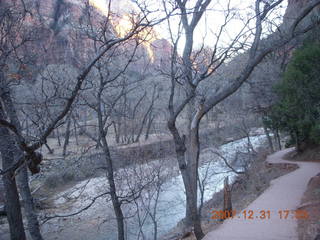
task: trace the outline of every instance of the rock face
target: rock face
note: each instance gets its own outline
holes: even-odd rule
[[[297,13],[299,9],[301,9],[310,1],[308,0],[288,0],[288,6],[286,10],[286,12],[293,14]]]
[[[79,68],[86,61],[92,50],[93,42],[89,40],[84,31],[75,31],[74,29],[78,30],[84,27],[83,25],[86,14],[86,6],[81,1],[73,0],[49,0],[45,1],[33,1],[30,9],[33,9],[33,16],[28,18],[27,23],[37,30],[35,30],[38,35],[36,43],[28,46],[36,55],[40,48],[42,56],[38,56],[38,60],[41,64],[44,62],[48,64],[58,63],[60,64],[67,63]],[[98,13],[93,20],[93,24],[98,24],[98,21],[103,18]],[[45,54],[42,53],[44,49]]]
[[[36,58],[39,65],[44,63],[49,64],[70,64],[77,68],[87,63],[94,55],[94,43],[88,36],[91,27],[88,23],[88,9],[91,10],[90,22],[95,31],[101,27],[106,18],[101,8],[85,5],[85,1],[75,0],[50,0],[42,1],[38,0],[34,1],[29,0],[25,0],[29,10],[32,9],[32,16],[27,16],[26,25],[32,26],[32,30],[37,38],[35,42],[28,45],[28,51],[38,55]],[[151,42],[151,48],[155,55],[154,61],[158,64],[160,60],[170,52],[171,47],[167,40],[161,39]],[[121,16],[125,15],[124,11],[129,11],[128,7],[124,7],[126,0],[114,2],[113,11],[119,11],[115,14]],[[150,57],[146,45],[141,45],[138,54],[144,56],[144,61]],[[114,29],[107,30],[111,39],[116,33],[117,26],[113,26]],[[121,20],[119,23],[114,23],[114,25],[121,24]],[[95,2],[92,0],[89,2]]]
[[[172,46],[169,42],[169,41],[163,38],[162,39],[156,40],[152,42],[152,51],[153,49],[155,59],[154,64],[157,66],[161,67],[163,64],[168,63],[169,63],[169,59],[171,55],[172,47]]]
[[[28,0],[30,6],[32,4],[33,14],[33,18],[29,19],[30,24],[39,26],[38,33],[41,40],[34,46],[33,51],[37,52],[37,48],[48,49],[47,54],[39,61],[43,62],[44,58],[49,63],[70,63],[77,67],[86,62],[93,53],[93,42],[88,38],[84,32],[82,34],[73,29],[83,28],[89,6],[85,6],[85,1],[75,0],[50,0],[42,1],[38,0],[34,1]],[[151,42],[151,48],[154,53],[154,64],[158,66],[167,61],[170,55],[172,46],[166,39],[159,39]],[[298,13],[310,0],[288,0],[288,6],[286,10],[285,17],[287,22],[296,17]],[[99,28],[101,21],[106,17],[102,14],[106,11],[106,6],[102,7],[97,0],[88,1],[95,7],[89,7],[95,10],[91,19],[93,27]],[[113,3],[112,9],[119,15],[125,15],[124,11],[128,12],[134,7],[128,3],[128,0],[121,0]],[[147,51],[140,50],[144,55],[148,55]],[[140,47],[145,48],[145,46]]]
[[[288,20],[293,19],[299,14],[300,10],[304,8],[311,0],[288,0],[288,5],[285,13],[284,18]],[[318,7],[316,11],[319,11],[320,8]]]

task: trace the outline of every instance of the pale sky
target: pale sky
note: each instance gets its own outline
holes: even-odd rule
[[[224,21],[225,10],[227,9],[227,0],[213,0],[198,26],[195,32],[194,37],[195,48],[201,46],[203,42],[209,47],[214,45],[215,41],[215,35],[219,30]],[[246,19],[253,15],[254,11],[249,7],[254,5],[254,0],[231,0],[230,9],[237,9],[236,14],[238,15],[234,19],[229,22],[221,38],[222,40],[221,44],[227,44],[237,35],[244,25],[240,18],[240,17]],[[135,8],[134,4],[129,0],[112,0],[112,9],[113,11],[122,15]],[[169,39],[167,23],[165,22],[161,25],[156,27],[155,29],[159,37]],[[102,12],[106,13],[108,8],[107,2],[110,0],[90,0],[91,4],[99,8]],[[276,19],[276,17],[283,14],[288,1],[285,0],[279,9],[268,17],[280,23],[281,19]],[[152,9],[158,9],[162,7],[161,1],[157,0],[146,0]],[[171,19],[173,29],[177,31],[177,26],[179,22],[178,17]],[[178,49],[182,49],[184,40],[182,36]],[[162,16],[158,12],[155,16],[157,17]],[[196,0],[191,0],[190,3],[191,4]],[[253,20],[251,24],[254,24]]]

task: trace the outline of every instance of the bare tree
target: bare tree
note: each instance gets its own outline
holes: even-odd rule
[[[290,42],[295,37],[308,31],[316,25],[312,24],[301,28],[297,26],[316,6],[320,5],[320,1],[311,1],[305,8],[291,25],[284,33],[269,39],[269,44],[261,44],[262,33],[264,33],[263,24],[267,18],[268,14],[282,2],[281,0],[269,3],[259,0],[255,1],[255,13],[253,18],[248,20],[246,27],[254,18],[255,24],[252,44],[248,50],[249,54],[248,60],[243,68],[237,76],[224,86],[211,91],[207,96],[197,96],[197,89],[201,82],[206,79],[211,75],[231,56],[239,49],[243,49],[243,43],[239,40],[245,33],[243,28],[225,49],[219,48],[220,38],[227,24],[234,16],[229,8],[227,9],[225,21],[216,35],[216,41],[211,55],[210,60],[205,69],[201,71],[194,67],[193,60],[194,31],[204,13],[210,4],[211,0],[199,0],[195,2],[193,6],[187,5],[188,1],[176,1],[180,14],[180,22],[184,32],[185,40],[183,51],[181,69],[179,66],[177,47],[181,33],[175,38],[171,28],[169,28],[174,48],[171,58],[170,76],[171,80],[171,92],[168,107],[169,112],[168,127],[174,139],[178,163],[186,191],[186,226],[193,226],[195,234],[197,239],[201,239],[204,235],[201,228],[201,221],[197,209],[197,186],[199,159],[199,125],[201,120],[212,108],[237,91],[248,78],[256,66],[263,60],[266,55]],[[187,109],[189,123],[187,127],[187,135],[185,138],[177,126],[177,119],[185,108]],[[183,98],[175,104],[177,93],[177,85],[183,85],[186,93],[184,98]],[[164,3],[166,9],[168,4]]]
[[[22,220],[22,217],[18,192],[15,179],[12,173],[8,172],[9,173],[3,174],[3,178],[5,194],[6,198],[6,212],[8,221],[10,228],[10,233],[11,239],[15,240],[22,239],[26,239],[24,228]],[[8,139],[11,139],[8,129],[1,127],[0,130],[1,134],[0,134],[2,145],[1,143],[1,148],[2,164],[4,169],[9,168],[14,164],[14,155],[13,151],[12,146],[14,146],[14,141],[9,142]],[[5,118],[3,109],[0,104],[0,115],[1,119]]]
[[[9,74],[10,70],[9,64],[12,64],[14,59],[22,61],[18,54],[20,48],[30,40],[30,31],[23,25],[27,12],[25,6],[21,9],[21,3],[5,2],[1,4],[0,17],[0,27],[1,31],[0,36],[0,64],[1,68],[0,73],[0,95],[1,115],[0,119],[9,119],[16,127],[18,131],[22,130],[15,107],[13,103],[7,78],[20,81],[20,75]],[[11,239],[26,239],[23,225],[20,207],[19,198],[17,191],[15,180],[15,174],[12,172],[6,172],[3,176],[6,195],[6,210],[10,227]],[[20,193],[24,201],[23,203],[28,223],[28,228],[31,235],[32,239],[39,240],[43,239],[40,233],[39,224],[34,209],[33,201],[29,185],[28,174],[26,165],[23,165],[19,171],[17,180]],[[3,134],[1,134],[2,142],[6,143],[1,152],[4,168],[10,168],[14,162],[24,158],[22,151],[16,145],[12,136],[7,129],[0,127]]]
[[[128,78],[126,75],[128,69],[131,64],[136,61],[136,53],[138,48],[142,41],[139,35],[136,35],[136,38],[130,41],[124,42],[123,45],[113,49],[109,54],[99,60],[95,67],[95,75],[93,78],[97,80],[92,82],[91,96],[83,99],[90,108],[95,112],[97,119],[98,137],[96,139],[97,145],[101,146],[106,165],[106,175],[110,194],[114,212],[116,217],[118,233],[118,240],[125,240],[125,217],[122,208],[123,202],[128,200],[120,198],[119,194],[119,190],[115,180],[115,170],[113,161],[111,155],[107,137],[108,137],[109,128],[113,125],[115,126],[115,120],[110,118],[116,113],[119,108],[119,103],[121,99],[127,100],[128,94],[137,88],[137,82],[139,83],[142,79],[133,80]],[[143,94],[134,105],[132,112],[132,118],[135,119],[138,107],[146,96],[146,94]],[[155,100],[156,94],[154,93],[152,100],[150,109],[152,108]],[[131,134],[132,141],[134,141],[134,133]],[[145,119],[141,124],[142,128],[145,124]],[[98,43],[100,38],[93,39]],[[147,116],[151,110],[148,110],[146,114]],[[142,131],[141,128],[137,141]],[[132,22],[133,26],[137,23],[136,22]],[[127,106],[126,101],[124,105],[125,108]],[[120,131],[119,128],[114,132]],[[126,108],[124,112],[128,112]]]
[[[15,181],[15,171],[26,164],[33,173],[40,172],[38,167],[43,157],[35,151],[45,144],[48,137],[61,122],[69,112],[79,93],[88,75],[97,62],[111,49],[120,43],[128,40],[140,32],[148,26],[156,24],[160,20],[155,21],[149,20],[145,14],[135,22],[130,30],[123,37],[110,36],[110,34],[105,34],[104,40],[96,54],[80,72],[75,79],[75,83],[69,95],[65,97],[65,100],[55,116],[50,119],[50,120],[40,132],[37,139],[31,143],[25,136],[17,120],[13,118],[15,110],[15,106],[6,106],[7,115],[3,110],[1,105],[1,113],[0,122],[2,134],[1,133],[2,141],[7,143],[6,149],[2,148],[1,154],[3,159],[3,168],[0,172],[4,177],[5,188],[7,199],[7,212],[11,235],[11,239],[17,239],[21,240],[25,239],[24,229],[20,210],[19,197],[17,193]],[[9,56],[15,56],[19,61],[19,57],[17,49],[23,45],[28,39],[13,36],[21,33],[18,31],[24,24],[24,12],[21,14],[15,4],[9,1],[9,5],[2,3],[1,11],[3,27],[2,30],[5,31],[1,36],[1,85],[6,86],[7,81],[5,71],[6,61]],[[36,221],[30,222],[34,228],[30,231],[36,239],[41,239],[41,237],[36,219],[33,214],[26,216],[31,218]],[[14,160],[12,150],[15,144],[21,149],[20,158]],[[111,25],[108,17],[105,22],[105,26]],[[10,18],[17,13],[18,19]],[[33,210],[32,205],[25,210]],[[14,136],[14,142],[9,139]],[[32,201],[26,201],[26,203],[32,203]]]
[[[157,87],[158,86],[154,85],[152,94],[150,104],[146,110],[142,118],[142,122],[140,123],[140,127],[138,131],[137,135],[135,139],[135,142],[139,142],[140,137],[142,133],[144,127],[145,127],[147,120],[148,116],[149,118],[149,125],[148,129],[149,129],[152,122],[149,117],[151,114],[152,110],[153,110],[156,99],[160,96],[159,95],[157,92]],[[146,130],[146,135],[147,133],[147,131],[149,130]]]

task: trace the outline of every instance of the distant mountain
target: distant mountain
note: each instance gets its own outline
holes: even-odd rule
[[[40,39],[28,45],[28,53],[30,55],[39,53],[41,55],[34,58],[40,64],[65,63],[70,64],[78,68],[85,64],[93,54],[93,41],[89,39],[85,32],[85,28],[90,26],[85,25],[88,8],[82,0],[48,0],[44,1],[38,0],[25,0],[28,9],[32,9],[32,17],[28,16],[27,23],[31,25],[35,33],[34,35]],[[156,39],[154,36],[148,43],[141,45],[138,53],[143,56],[138,64],[144,64],[147,62],[156,67],[161,67],[162,64],[168,63],[172,47],[169,41],[165,39]],[[105,19],[106,7],[98,7],[97,3],[106,2],[101,0],[89,0],[96,8],[92,14],[92,26],[99,29],[100,23]],[[285,14],[285,20],[286,22],[295,17],[297,13],[309,0],[288,0],[288,7]],[[113,1],[112,10],[121,17],[134,9],[133,4],[128,0]],[[123,27],[123,21],[118,24],[114,23],[114,28]]]
[[[82,1],[76,0],[48,0],[44,1],[36,0],[31,1],[26,0],[26,7],[32,11],[32,16],[28,15],[26,22],[27,27],[29,25],[34,33],[33,35],[34,41],[27,45],[28,54],[38,54],[36,58],[39,64],[67,63],[72,65],[78,67],[85,63],[89,55],[92,54],[92,43],[85,34],[85,31],[80,32],[74,30],[84,28],[80,25],[84,20],[86,13],[86,8]],[[97,22],[103,18],[97,13],[93,19],[95,24],[99,24]]]
[[[76,67],[80,67],[87,62],[89,58],[93,56],[93,41],[88,38],[85,30],[91,28],[86,23],[88,7],[83,3],[86,1],[74,0],[49,0],[43,1],[37,0],[35,1],[27,0],[26,3],[29,9],[32,9],[32,17],[29,16],[26,23],[31,26],[37,38],[35,42],[28,45],[28,52],[36,54],[38,53],[42,56],[37,56],[38,63],[45,63],[50,64],[57,63],[61,64],[65,63],[70,64]],[[140,61],[159,64],[164,57],[169,53],[171,48],[169,42],[164,39],[157,40],[153,35],[148,42],[142,43],[138,50],[138,54],[143,56]],[[107,34],[116,34],[122,28],[128,27],[123,24],[127,23],[121,20],[121,17],[129,13],[132,9],[127,0],[115,1],[111,9],[120,19],[113,22],[114,31]],[[106,18],[104,8],[98,7],[94,4],[95,7],[90,6],[92,19],[91,19],[93,28],[98,29]]]
[[[156,66],[160,66],[164,64],[169,62],[171,54],[172,48],[172,47],[171,43],[167,40],[163,38],[161,39],[159,39],[152,42],[151,46],[154,53],[154,59],[155,57],[154,63]]]

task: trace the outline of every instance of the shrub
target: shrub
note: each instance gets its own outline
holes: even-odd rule
[[[295,51],[282,80],[275,88],[277,94],[279,98],[277,103],[273,106],[271,111],[265,121],[267,125],[272,128],[288,132],[295,143],[298,151],[303,151],[305,147],[311,144],[320,144],[320,57],[320,43],[305,44],[303,47]]]

